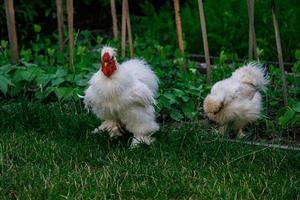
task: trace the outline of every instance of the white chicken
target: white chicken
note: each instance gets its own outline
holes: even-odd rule
[[[111,137],[120,136],[122,135],[120,128],[124,127],[135,135],[134,136],[131,145],[133,147],[140,143],[150,144],[154,139],[150,136],[160,128],[155,119],[155,112],[154,108],[155,100],[155,96],[158,89],[158,79],[147,63],[145,61],[137,59],[132,59],[119,64],[116,59],[116,50],[110,47],[106,46],[102,48],[101,55],[101,69],[93,75],[89,82],[89,87],[85,90],[84,101],[85,106],[92,109],[93,113],[104,122],[93,132],[107,131]]]
[[[262,98],[260,93],[265,87],[268,82],[267,76],[264,69],[258,64],[254,63],[250,63],[238,69],[227,79],[218,82],[213,86],[209,95],[205,98],[204,103],[204,110],[208,117],[210,119],[216,122],[221,125],[220,129],[220,133],[223,134],[228,125],[231,124],[235,130],[238,130],[238,137],[241,138],[245,136],[243,129],[248,123],[256,121],[259,117],[262,104]]]

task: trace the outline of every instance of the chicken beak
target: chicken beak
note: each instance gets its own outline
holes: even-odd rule
[[[108,66],[108,62],[104,62],[104,67],[107,68]]]

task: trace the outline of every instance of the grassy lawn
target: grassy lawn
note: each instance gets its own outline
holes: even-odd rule
[[[91,134],[90,132],[99,122],[93,115],[72,104],[68,105],[50,104],[1,102],[0,111],[0,164],[1,168],[0,185],[0,199],[287,199],[300,199],[300,152],[279,150],[227,142],[210,135],[207,126],[188,125],[178,128],[173,128],[169,125],[163,125],[161,131],[156,134],[157,141],[151,146],[138,148],[132,150],[128,149],[130,136],[126,136],[118,140],[110,140],[106,134]]]

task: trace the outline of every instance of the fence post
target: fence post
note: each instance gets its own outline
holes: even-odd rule
[[[281,69],[281,76],[283,95],[284,105],[286,106],[288,102],[287,86],[286,82],[284,66],[283,61],[282,49],[281,44],[280,34],[278,22],[276,18],[275,4],[274,0],[272,0],[272,16],[274,28],[275,34],[276,43],[278,56],[280,71]]]
[[[248,13],[249,25],[249,44],[248,55],[249,59],[252,59],[254,53],[254,56],[257,60],[257,51],[256,38],[254,24],[254,0],[247,0]]]
[[[118,31],[117,20],[116,7],[115,0],[110,0],[111,11],[113,26],[113,30],[114,40],[116,41],[118,38]]]
[[[15,64],[18,63],[19,59],[18,48],[18,44],[16,31],[15,20],[14,4],[13,0],[6,0],[4,1],[5,5],[6,14],[7,24],[8,34],[10,47],[11,61],[11,63]]]
[[[127,21],[128,38],[130,53],[131,58],[135,57],[134,56],[134,49],[133,45],[132,32],[130,18],[129,6],[127,2],[127,18],[126,23]]]
[[[63,1],[61,0],[56,0],[57,14],[58,31],[59,46],[60,52],[63,52],[64,48],[64,23],[63,6]]]
[[[212,82],[211,64],[210,62],[209,49],[207,36],[206,25],[205,17],[204,13],[203,4],[202,0],[198,0],[199,12],[201,25],[202,35],[204,49],[206,65],[207,65],[207,74],[208,82],[211,86]]]
[[[67,4],[68,22],[68,27],[69,45],[69,64],[72,71],[74,71],[74,54],[73,31],[73,0],[67,0]]]
[[[122,3],[122,35],[121,48],[121,52],[122,58],[125,58],[126,44],[126,25],[127,9],[127,4],[128,4],[127,0],[123,0]]]
[[[173,0],[174,2],[175,19],[176,25],[177,38],[178,44],[179,49],[182,55],[184,54],[184,47],[183,43],[182,28],[181,22],[180,9],[180,5],[179,0]],[[184,63],[181,67],[183,72],[186,72],[186,67]]]

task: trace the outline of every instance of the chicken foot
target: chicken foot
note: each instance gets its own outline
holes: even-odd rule
[[[240,139],[244,138],[246,136],[242,128],[241,127],[238,131],[237,138]]]
[[[109,134],[111,138],[113,137],[117,137],[122,135],[121,130],[120,132],[121,128],[121,127],[120,123],[116,122],[112,120],[107,120],[105,121],[98,127],[93,130],[93,133],[98,133],[102,131],[108,131]]]

